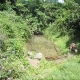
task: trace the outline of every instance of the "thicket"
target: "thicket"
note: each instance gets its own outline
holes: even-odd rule
[[[61,32],[61,34],[65,34],[63,35],[68,34],[71,38],[74,37],[72,38],[76,37],[79,37],[80,33],[79,31],[80,27],[79,29],[80,23],[79,24],[80,18],[80,10],[79,1],[71,0],[73,1],[65,0],[67,1],[63,4],[55,2],[56,3],[50,2],[43,2],[43,0],[38,0],[40,1],[36,0],[35,1],[33,0],[28,0],[30,1],[25,1],[21,4],[16,5],[17,11],[18,9],[17,13],[23,16],[23,19],[27,20],[28,25],[30,25],[30,28],[34,34],[35,31],[36,35],[38,33],[44,33],[44,30],[47,28],[51,29],[47,31],[50,32],[53,36],[53,33],[57,32]]]
[[[56,32],[60,32],[64,34],[64,35],[67,34],[71,37],[72,36],[76,37],[77,38],[80,34],[79,32],[80,28],[79,29],[80,23],[79,24],[80,18],[80,9],[79,11],[80,7],[79,4],[78,4],[73,1],[74,2],[70,1],[66,1],[66,3],[65,3],[60,7],[58,7],[58,8],[55,13],[56,13],[56,19],[51,25],[50,23],[50,27],[48,27],[51,31],[52,29],[51,33],[52,32],[51,34],[54,34]]]
[[[26,55],[24,51],[25,43],[28,41],[32,34],[44,34],[48,37],[52,37],[54,35],[58,32],[61,33],[60,36],[64,36],[67,35],[71,37],[71,39],[79,39],[80,34],[79,29],[80,31],[80,5],[78,0],[77,1],[75,0],[69,1],[71,0],[65,0],[67,1],[63,4],[55,2],[56,3],[50,2],[45,2],[42,0],[27,0],[29,1],[23,0],[19,0],[21,1],[15,0],[1,0],[0,3],[0,38],[0,73],[0,80],[2,80],[6,79],[10,77],[16,78],[20,78],[24,72],[24,76],[26,74],[28,74],[26,70],[25,72],[26,69],[31,68],[28,63],[27,58],[26,60]],[[31,76],[30,74],[32,73],[29,73],[30,77]],[[22,70],[22,71],[20,70],[21,68]],[[35,72],[35,73],[39,74],[36,72]],[[33,70],[32,68],[31,70]]]
[[[31,32],[28,25],[27,25],[26,21],[23,20],[22,17],[16,15],[14,11],[12,10],[10,11],[0,11],[0,80],[8,80],[6,79],[12,76],[13,77],[18,77],[21,72],[20,73],[20,69],[19,72],[17,69],[19,65],[16,64],[19,62],[20,60],[20,63],[18,64],[27,65],[28,63],[28,62],[24,53],[25,47],[24,47],[26,43],[31,36]]]
[[[45,31],[43,30],[50,26],[54,26],[52,28],[57,28],[56,29],[57,31],[60,30],[62,30],[63,33],[68,32],[75,34],[77,31],[79,35],[80,34],[78,30],[79,30],[79,19],[80,15],[79,17],[80,12],[79,7],[80,7],[79,5],[79,1],[73,0],[72,1],[66,0],[67,1],[63,4],[55,2],[56,3],[50,2],[45,2],[42,0],[27,0],[29,1],[23,0],[24,1],[20,0],[21,1],[14,0],[10,0],[11,4],[13,4],[13,5],[11,6],[14,11],[15,11],[17,15],[22,16],[23,19],[26,20],[28,25],[30,25],[30,30],[31,28],[32,32],[36,32],[37,33]],[[7,0],[7,4],[6,2],[7,7],[6,8],[8,7],[9,2]],[[49,31],[52,32],[56,32],[54,31],[53,30],[53,29],[51,30],[53,31]],[[16,4],[14,5],[14,2]]]

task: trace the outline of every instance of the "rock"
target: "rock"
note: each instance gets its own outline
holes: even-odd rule
[[[9,77],[9,78],[6,79],[8,80],[13,80],[13,77]]]
[[[7,80],[11,80],[11,78],[7,78]]]
[[[34,54],[32,52],[28,52],[28,56],[32,56]]]
[[[28,52],[28,57],[32,59],[34,57],[33,52]]]
[[[35,59],[41,60],[43,57],[42,53],[38,53],[34,56],[34,60]]]

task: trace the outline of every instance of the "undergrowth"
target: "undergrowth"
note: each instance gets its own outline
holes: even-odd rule
[[[79,33],[80,27],[79,29],[80,23],[79,25],[80,19],[80,7],[77,3],[67,0],[67,2],[62,5],[58,3],[55,4],[51,3],[42,3],[41,1],[39,2],[32,0],[30,0],[34,2],[32,3],[28,1],[28,3],[19,3],[15,6],[11,7],[11,5],[6,4],[6,8],[4,5],[4,4],[0,6],[0,10],[3,10],[1,11],[0,12],[0,80],[55,80],[53,79],[70,80],[74,79],[76,80],[80,79],[80,55],[74,55],[68,59],[67,57],[63,62],[59,64],[55,64],[55,61],[48,61],[44,59],[41,60],[37,67],[32,67],[28,61],[27,58],[27,53],[23,50],[25,50],[25,45],[26,43],[31,37],[34,32],[39,35],[39,34],[43,34],[52,41],[56,45],[58,50],[59,50],[60,54],[67,54],[69,51],[69,41],[73,41],[72,40],[78,44],[78,53],[80,52],[80,48],[79,50],[80,45],[79,40],[76,40],[77,37],[78,36],[79,39]],[[75,35],[77,34],[77,36]],[[75,41],[74,39],[75,37]],[[46,5],[47,4],[49,5]]]

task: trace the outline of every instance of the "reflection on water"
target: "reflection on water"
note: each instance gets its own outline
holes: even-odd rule
[[[56,51],[52,42],[44,37],[45,36],[41,35],[36,36],[38,35],[33,35],[32,37],[26,45],[26,51],[29,51],[27,52],[32,51],[39,52],[43,53],[44,56],[51,56],[58,55]]]

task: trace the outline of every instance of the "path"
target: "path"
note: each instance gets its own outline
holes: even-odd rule
[[[32,59],[28,57],[27,58],[29,62],[32,67],[37,67],[37,65],[38,65],[40,61],[37,59]]]
[[[73,55],[69,53],[58,57],[57,59],[53,60],[55,64],[60,64],[66,60],[70,61],[69,60],[75,55]],[[28,57],[27,58],[29,62],[32,67],[36,67],[37,69],[39,62],[40,64],[40,60],[36,59],[32,59]]]

